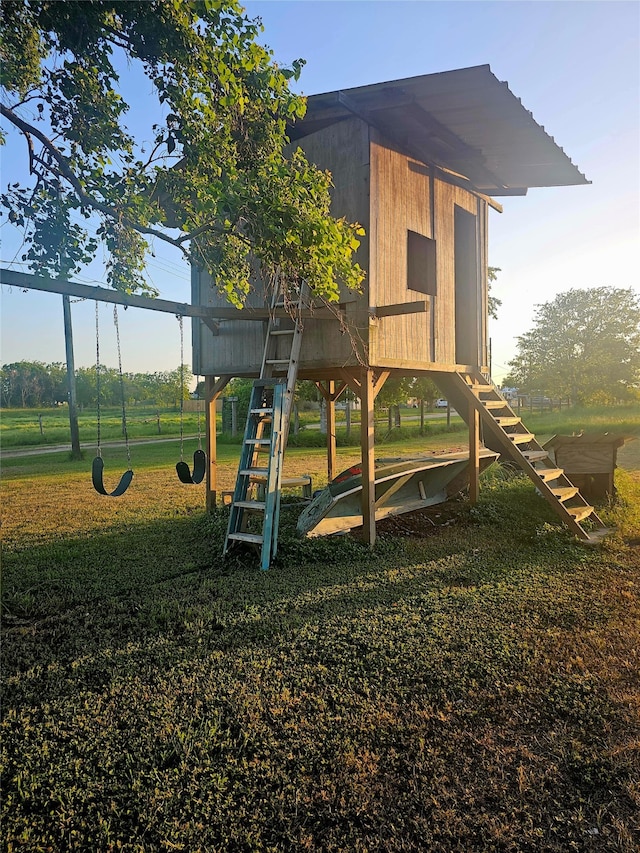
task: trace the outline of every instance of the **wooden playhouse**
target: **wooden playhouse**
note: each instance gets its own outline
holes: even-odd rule
[[[570,528],[583,539],[594,538],[590,529],[603,525],[488,380],[487,233],[489,208],[502,211],[494,197],[526,194],[528,188],[589,183],[560,148],[487,65],[311,96],[305,119],[290,128],[291,145],[302,147],[310,160],[333,174],[332,213],[363,224],[366,232],[356,258],[367,274],[362,293],[342,292],[338,307],[306,302],[298,306],[298,349],[293,355],[285,331],[275,329],[287,313],[258,282],[243,310],[231,309],[205,273],[192,270],[192,302],[219,313],[215,322],[194,321],[193,370],[207,378],[210,407],[232,377],[287,377],[315,380],[328,402],[328,477],[335,475],[334,402],[348,386],[361,400],[362,506],[365,539],[373,544],[375,537],[373,402],[389,375],[430,375],[469,425],[471,495],[476,495],[481,424],[485,444],[517,461]],[[209,429],[208,501],[216,502],[215,433]],[[242,514],[260,507],[238,507],[237,534],[242,532]],[[241,488],[233,503],[251,503]],[[258,427],[253,446],[263,433]]]

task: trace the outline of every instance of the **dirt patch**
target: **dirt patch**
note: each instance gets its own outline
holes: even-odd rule
[[[437,534],[445,527],[459,522],[461,509],[464,504],[464,499],[454,499],[442,504],[417,510],[399,515],[390,516],[376,523],[377,535],[381,537],[388,536],[408,536],[414,538],[425,538]]]

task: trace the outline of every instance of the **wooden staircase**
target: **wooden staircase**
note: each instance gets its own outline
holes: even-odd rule
[[[280,284],[274,288],[266,334],[260,376],[253,384],[238,471],[224,546],[224,555],[236,543],[243,543],[260,549],[261,570],[267,570],[277,553],[277,545],[283,460],[289,429],[302,340],[301,312],[308,298],[308,287],[302,284],[297,295],[297,302],[288,304]]]
[[[465,422],[472,408],[478,411],[484,434],[485,444],[513,461],[529,476],[539,492],[560,518],[575,535],[585,542],[596,543],[609,532],[591,505],[583,498],[578,489],[557,466],[501,395],[495,386],[480,373],[439,374],[438,383]]]

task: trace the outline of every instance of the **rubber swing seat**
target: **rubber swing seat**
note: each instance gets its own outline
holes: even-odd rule
[[[198,484],[202,482],[206,473],[206,455],[203,450],[199,449],[194,452],[194,460],[193,473],[186,462],[182,460],[176,464],[176,470],[179,480],[185,484]]]
[[[92,481],[94,489],[100,494],[106,496],[115,497],[122,496],[132,482],[134,472],[130,469],[123,474],[117,486],[112,492],[108,492],[105,487],[103,481],[103,475],[104,463],[102,457],[98,456],[94,458],[92,465]]]

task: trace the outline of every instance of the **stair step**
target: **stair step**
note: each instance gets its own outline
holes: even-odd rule
[[[543,450],[528,450],[522,451],[522,455],[530,462],[532,462],[548,458],[548,453]]]
[[[537,473],[544,482],[548,482],[557,479],[562,476],[564,472],[563,469],[557,468],[543,468],[539,469],[535,469]]]
[[[243,500],[233,502],[233,506],[249,510],[256,512],[264,512],[266,504],[264,501]]]
[[[495,396],[499,395],[495,388],[491,385],[486,385],[476,384],[474,385],[469,385],[469,389],[475,394],[494,394]]]
[[[527,443],[531,441],[535,440],[535,435],[531,433],[526,432],[524,433],[505,433],[510,440],[515,444]]]
[[[494,419],[499,426],[504,427],[509,426],[513,426],[517,425],[522,422],[520,417],[514,416],[496,416]]]
[[[559,487],[557,488],[551,487],[551,490],[556,498],[562,502],[563,502],[578,494],[579,490],[576,486],[572,486],[570,487]]]
[[[493,399],[495,400],[484,400],[480,401],[484,407],[488,410],[495,410],[509,407],[505,401],[501,400]]]
[[[584,505],[586,506],[572,507],[566,507],[567,512],[573,517],[576,522],[579,522],[587,518],[594,512],[594,506]]]
[[[263,540],[263,536],[259,534],[255,534],[240,532],[232,532],[227,535],[228,539],[244,542],[252,544],[262,544]]]
[[[590,531],[586,540],[584,540],[586,544],[592,545],[596,545],[600,543],[603,538],[610,533],[613,532],[613,528],[606,527],[602,527],[594,531]]]

